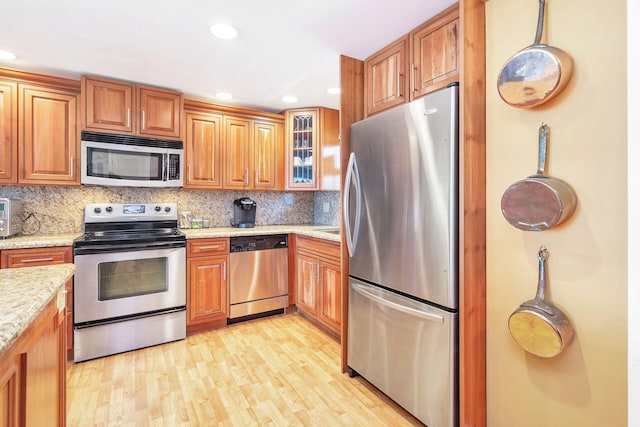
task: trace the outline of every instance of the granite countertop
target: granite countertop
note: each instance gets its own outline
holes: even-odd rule
[[[185,234],[187,239],[219,237],[250,236],[275,234],[294,233],[302,235],[324,239],[336,242],[341,242],[338,226],[326,225],[271,225],[269,226],[258,226],[251,228],[217,227],[213,228],[193,229],[179,229]],[[60,246],[73,246],[73,240],[80,236],[84,233],[79,232],[77,233],[72,233],[52,235],[43,235],[21,236],[5,239],[0,239],[0,250],[13,249],[19,249]]]
[[[12,237],[7,239],[0,239],[0,250],[5,249],[13,249],[34,248],[43,247],[66,246],[72,246],[74,239],[82,235],[84,233],[78,232],[79,233],[74,233],[50,235],[45,235],[41,234],[37,235]]]
[[[73,264],[58,264],[55,265],[4,269],[0,269],[0,298],[2,302],[0,310],[0,354],[1,356],[26,329],[37,316],[65,285],[76,269]]]
[[[251,228],[237,228],[229,227],[213,228],[191,229],[179,229],[186,235],[187,239],[223,237],[255,236],[260,235],[285,234],[291,233],[324,239],[337,242],[340,242],[340,234],[330,232],[339,230],[339,226],[321,225],[272,225],[270,226],[258,226]]]

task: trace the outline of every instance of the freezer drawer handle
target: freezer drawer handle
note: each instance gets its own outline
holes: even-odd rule
[[[444,323],[444,317],[412,308],[390,301],[367,291],[362,285],[352,283],[351,285],[354,289],[357,292],[363,296],[389,308],[430,321],[440,323]]]

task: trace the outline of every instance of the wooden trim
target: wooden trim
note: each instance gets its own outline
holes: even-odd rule
[[[353,123],[365,118],[364,69],[364,62],[341,54],[340,59],[340,76],[341,94],[340,117],[341,173],[341,183],[345,182],[346,171],[350,150],[350,128]],[[341,275],[343,287],[342,298],[341,351],[342,349],[341,368],[343,373],[347,371],[348,307],[348,292],[349,288],[348,273],[349,258],[345,238],[341,238]],[[341,234],[345,237],[345,229],[341,214]],[[340,200],[343,201],[344,185],[340,185]]]
[[[284,114],[271,113],[248,109],[220,105],[198,101],[191,99],[184,99],[184,111],[212,113],[216,113],[237,115],[256,120],[273,120],[279,122],[284,122],[285,118]]]
[[[58,77],[10,69],[0,68],[0,78],[5,79],[10,79],[24,83],[36,83],[40,85],[46,85],[70,89],[73,90],[80,91],[80,81],[71,79]]]
[[[460,426],[486,427],[486,211],[486,167],[485,163],[486,113],[485,27],[484,4],[482,0],[460,0],[460,65],[461,69],[460,94],[460,158],[462,159],[460,185],[460,237],[460,286],[459,291],[460,309],[459,346],[460,362]]]

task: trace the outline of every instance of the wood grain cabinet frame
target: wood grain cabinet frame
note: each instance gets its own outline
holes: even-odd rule
[[[83,129],[94,131],[156,138],[181,140],[183,136],[182,126],[184,101],[182,93],[175,91],[116,80],[87,76],[82,76]]]
[[[335,337],[340,337],[342,325],[342,282],[340,262],[340,243],[296,235],[295,252],[295,279],[296,307],[310,318],[324,327]]]
[[[366,117],[400,104],[411,101],[443,87],[452,82],[459,80],[459,4],[454,4],[409,33],[365,59],[364,64],[365,109]]]
[[[190,332],[205,328],[225,325],[228,313],[229,257],[229,238],[207,238],[187,241],[187,331]]]

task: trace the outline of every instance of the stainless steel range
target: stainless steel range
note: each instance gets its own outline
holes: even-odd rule
[[[85,234],[74,241],[74,262],[77,268],[74,287],[74,361],[81,361],[186,338],[186,237],[177,229],[177,205],[173,203],[155,204],[89,204],[85,206]]]

